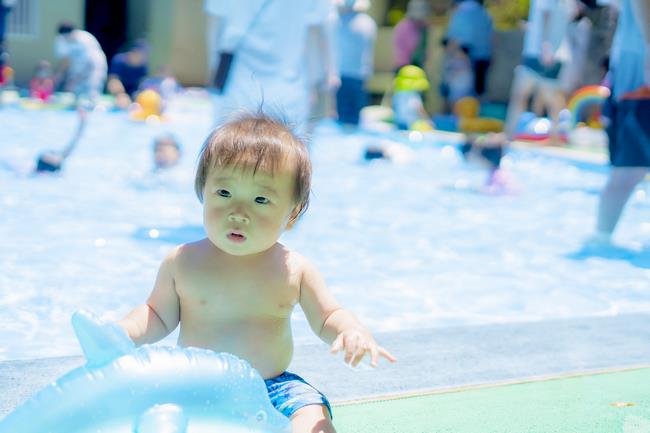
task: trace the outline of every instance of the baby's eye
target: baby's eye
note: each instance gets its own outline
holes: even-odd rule
[[[255,202],[261,204],[269,204],[270,202],[270,200],[268,198],[260,196],[259,196],[255,198]]]
[[[216,194],[223,197],[231,197],[231,193],[227,190],[223,189],[217,189]]]

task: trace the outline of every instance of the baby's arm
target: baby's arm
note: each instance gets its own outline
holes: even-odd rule
[[[332,354],[341,351],[345,351],[345,362],[355,366],[368,354],[371,358],[371,366],[376,367],[380,355],[393,363],[397,360],[382,347],[378,345],[368,330],[350,311],[343,309],[326,286],[323,278],[318,270],[306,259],[301,257],[302,277],[301,282],[300,303],[313,331],[326,343],[331,345]]]
[[[163,338],[172,332],[178,324],[180,319],[180,302],[176,292],[174,279],[175,259],[179,249],[177,248],[165,258],[160,267],[154,287],[146,303],[135,308],[125,318],[118,322],[126,331],[131,339],[138,345],[155,342]]]

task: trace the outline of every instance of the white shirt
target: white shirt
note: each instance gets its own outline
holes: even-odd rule
[[[244,109],[258,109],[263,100],[265,108],[279,109],[288,116],[290,121],[297,123],[304,122],[308,116],[309,104],[307,73],[307,66],[305,58],[308,30],[311,25],[324,25],[331,7],[328,0],[239,0],[235,1],[213,0],[205,0],[205,13],[218,17],[222,26],[219,47],[219,51],[234,51],[234,58],[221,102],[222,110]]]
[[[100,45],[93,35],[83,30],[73,30],[71,39],[60,34],[55,41],[55,55],[59,58],[69,58],[69,67],[68,74],[73,75],[87,74],[92,71],[105,74],[107,69],[107,62],[106,57]]]
[[[569,21],[569,13],[571,5],[570,0],[531,0],[527,30],[524,41],[523,57],[541,58],[542,50],[542,44],[544,40],[548,41],[551,45],[553,53],[558,53],[564,39]],[[548,12],[550,14],[546,34],[544,34],[544,14]]]

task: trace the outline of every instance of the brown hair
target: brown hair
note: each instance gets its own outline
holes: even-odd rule
[[[307,209],[309,201],[312,170],[308,150],[304,142],[293,133],[285,121],[273,117],[260,111],[256,113],[243,113],[214,130],[205,141],[201,150],[195,178],[195,191],[199,200],[203,202],[203,191],[211,167],[225,167],[234,166],[252,170],[254,174],[260,169],[274,174],[276,169],[288,160],[294,163],[295,171],[294,198],[297,206],[291,216],[290,225],[296,221]]]

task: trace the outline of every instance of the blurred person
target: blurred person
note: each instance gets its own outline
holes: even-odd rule
[[[172,73],[171,68],[167,65],[163,65],[158,70],[156,74],[152,76],[145,77],[140,84],[139,89],[140,91],[148,89],[156,91],[161,97],[163,101],[167,101],[174,95],[181,90],[182,87]]]
[[[570,61],[564,43],[569,21],[569,16],[572,0],[531,0],[530,8],[523,49],[521,64],[515,68],[515,74],[510,94],[505,131],[509,138],[513,137],[521,114],[526,111],[529,99],[537,91],[544,96],[552,123],[548,144],[559,144],[559,113],[565,106],[565,99],[559,78],[560,73],[563,63]]]
[[[623,0],[611,53],[610,68],[612,91],[609,103],[609,110],[604,110],[604,114],[609,118],[608,132],[611,169],[608,180],[601,193],[598,208],[598,214],[595,233],[587,243],[596,245],[609,244],[624,208],[633,190],[646,176],[650,167],[650,0]]]
[[[392,106],[393,110],[393,121],[398,128],[403,130],[414,129],[430,130],[434,128],[430,117],[425,108],[422,98],[422,93],[429,89],[430,85],[425,73],[423,69],[413,65],[406,65],[401,68],[395,78],[393,84]]]
[[[56,173],[61,171],[65,161],[76,147],[86,126],[87,112],[81,108],[77,110],[79,119],[78,127],[68,145],[62,150],[50,150],[43,152],[38,156],[34,170],[35,173]]]
[[[142,40],[137,40],[129,47],[127,51],[116,54],[111,60],[108,75],[107,89],[109,94],[115,96],[122,108],[130,103],[138,89],[141,82],[147,76],[148,70],[148,48],[146,42]]]
[[[5,42],[5,36],[6,30],[7,18],[11,10],[15,3],[15,0],[0,0],[0,85],[4,83],[3,70],[7,62],[8,53],[7,52]]]
[[[456,102],[462,98],[468,96],[474,96],[474,75],[472,69],[472,63],[469,56],[470,49],[466,46],[462,46],[456,41],[452,39],[444,39],[443,44],[445,50],[440,88],[440,93],[444,100],[444,112],[449,113]]]
[[[45,60],[41,60],[36,67],[32,78],[29,83],[29,89],[30,97],[41,101],[46,102],[53,95],[54,89],[54,81],[53,72],[50,63]]]
[[[473,85],[475,94],[480,97],[486,92],[486,86],[487,74],[491,63],[494,34],[492,18],[483,6],[483,0],[458,0],[452,12],[445,39],[457,41],[458,45],[468,47],[468,54],[471,61],[474,82]]]
[[[154,140],[153,148],[154,164],[154,171],[159,171],[171,168],[177,165],[181,156],[181,148],[177,139],[171,134],[158,135]]]
[[[81,97],[93,100],[102,93],[106,81],[107,71],[107,62],[106,57],[98,41],[93,35],[86,31],[78,29],[70,22],[61,22],[58,27],[58,35],[55,41],[55,56],[60,59],[58,70],[55,76],[55,87],[62,84],[63,90],[74,93],[78,101]]]
[[[399,21],[394,30],[393,37],[393,43],[394,63],[396,71],[406,65],[413,65],[424,68],[426,60],[428,36],[428,32],[432,10],[429,0],[410,0],[407,6],[406,16]]]
[[[339,18],[336,28],[336,46],[338,53],[338,62],[341,84],[336,96],[336,103],[339,121],[345,124],[358,125],[360,110],[368,104],[368,95],[365,89],[365,82],[373,73],[374,47],[377,31],[377,26],[375,22],[366,12],[370,6],[369,0],[336,0],[339,13]]]
[[[589,46],[593,24],[587,15],[587,5],[579,0],[575,4],[574,10],[567,28],[566,38],[565,42],[571,61],[566,63],[561,70],[559,76],[561,87],[568,99],[574,92],[588,83],[585,80],[587,70]]]
[[[310,91],[310,80],[306,55],[308,37],[310,30],[315,30],[321,42],[317,47],[321,54],[326,86],[333,87],[338,84],[338,77],[332,76],[330,40],[327,25],[332,6],[328,0],[244,0],[237,2],[227,2],[219,0],[205,0],[205,11],[209,17],[207,40],[210,76],[214,78],[214,88],[222,94],[215,99],[216,117],[219,123],[231,110],[256,109],[262,105],[278,109],[287,115],[289,121],[299,128],[306,128],[311,108]]]
[[[338,48],[336,42],[336,30],[339,20],[338,13],[333,1],[329,6],[327,17],[321,26],[309,26],[305,49],[306,69],[310,102],[310,107],[308,131],[312,130],[321,118],[337,118],[336,107],[336,92],[340,86],[339,66],[337,62],[338,58]]]

